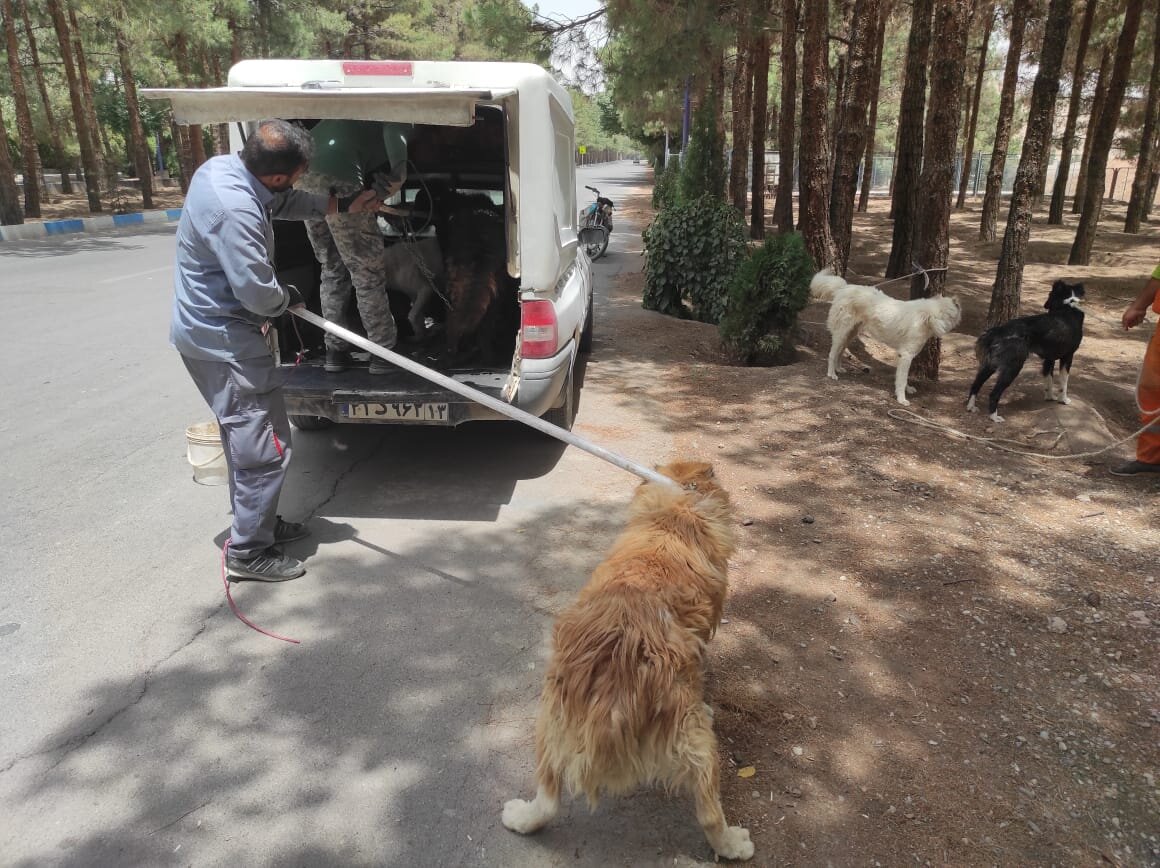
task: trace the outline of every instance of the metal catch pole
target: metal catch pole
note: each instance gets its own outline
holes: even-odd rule
[[[649,468],[591,442],[529,413],[461,383],[393,351],[384,348],[303,308],[292,308],[288,311],[303,320],[439,386],[483,405],[515,421],[522,423],[569,445],[574,446],[647,481],[677,488],[677,483]]]

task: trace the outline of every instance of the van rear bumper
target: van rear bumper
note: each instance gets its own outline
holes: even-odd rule
[[[320,364],[282,365],[285,378],[283,393],[288,414],[292,416],[315,416],[343,423],[412,424],[454,426],[470,421],[507,419],[503,415],[485,406],[400,369],[384,375],[372,375],[364,368],[357,366],[338,374],[327,374]],[[515,406],[538,417],[560,403],[561,391],[572,361],[574,342],[570,341],[563,350],[550,359],[522,360]],[[500,401],[509,372],[490,369],[443,373]]]
[[[562,389],[572,364],[575,351],[575,340],[569,340],[561,351],[548,359],[523,359],[521,363],[519,387],[514,404],[532,415],[540,416],[550,409],[562,404]]]

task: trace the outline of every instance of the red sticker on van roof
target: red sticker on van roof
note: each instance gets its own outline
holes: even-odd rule
[[[413,66],[411,62],[405,61],[343,61],[342,68],[344,75],[353,76],[411,76],[413,72]]]

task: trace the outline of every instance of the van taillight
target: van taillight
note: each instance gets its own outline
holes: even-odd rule
[[[550,301],[540,300],[524,301],[521,306],[521,353],[524,358],[533,359],[551,358],[558,350],[558,326],[554,306]]]

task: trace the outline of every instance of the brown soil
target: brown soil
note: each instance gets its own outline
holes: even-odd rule
[[[67,195],[57,193],[51,194],[42,194],[41,218],[25,218],[26,223],[98,216],[89,210],[87,196],[82,182],[74,182],[74,193]],[[118,203],[106,194],[103,198],[104,209],[103,214],[128,213],[143,210],[139,190],[126,188],[122,192]],[[159,187],[154,190],[152,210],[160,210],[178,208],[182,206],[184,196],[179,187]]]
[[[634,362],[663,365],[678,453],[713,459],[736,502],[739,536],[726,618],[712,647],[712,696],[723,759],[723,790],[729,822],[750,827],[760,865],[1160,865],[1160,639],[1158,480],[1116,479],[1106,469],[1132,452],[1130,442],[1090,459],[1051,460],[1019,456],[892,418],[893,353],[872,343],[856,353],[869,372],[848,363],[838,384],[825,379],[825,307],[812,304],[803,314],[799,361],[785,368],[743,369],[721,363],[715,328],[641,310],[642,274],[625,274],[617,285],[603,327],[628,371]],[[1157,261],[1157,226],[1136,237],[1121,234],[1122,208],[1108,207],[1092,267],[1065,266],[1076,221],[1062,228],[1035,224],[1025,275],[1023,311],[1039,309],[1054,277],[1085,282],[1088,326],[1071,381],[1072,405],[1044,404],[1037,366],[1030,364],[1004,400],[1005,425],[963,412],[974,365],[972,343],[984,319],[1000,245],[975,241],[979,204],[954,216],[949,289],[964,302],[964,324],[943,343],[942,380],[919,382],[910,410],[976,436],[1009,438],[1032,450],[1064,455],[1097,449],[1136,430],[1132,389],[1151,324],[1125,334],[1117,320]],[[891,240],[885,202],[875,202],[871,213],[857,215],[853,272],[880,281]],[[620,212],[648,220],[647,190]],[[1048,630],[1049,617],[1066,621],[1066,633]],[[886,288],[903,298],[905,283]]]

